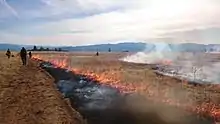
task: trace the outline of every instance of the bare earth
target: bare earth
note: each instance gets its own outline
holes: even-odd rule
[[[82,120],[81,116],[76,111],[72,110],[68,103],[64,99],[60,93],[56,89],[53,83],[53,79],[37,66],[37,63],[30,61],[28,66],[22,66],[20,59],[16,57],[9,60],[2,54],[0,54],[0,87],[0,124],[81,124]]]

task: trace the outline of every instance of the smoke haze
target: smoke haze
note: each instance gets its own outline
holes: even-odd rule
[[[183,47],[183,45],[172,45],[165,43],[161,43],[159,44],[154,44],[149,50],[149,46],[147,46],[145,51],[136,53],[136,54],[120,59],[123,61],[134,63],[156,64],[158,64],[158,66],[160,70],[159,71],[167,75],[172,76],[177,76],[182,78],[186,78],[191,81],[201,82],[206,83],[204,82],[218,83],[220,82],[220,78],[217,76],[220,74],[220,70],[218,69],[220,66],[219,58],[218,54],[210,53],[208,53],[206,48],[198,46],[194,46],[191,44],[187,46],[186,44],[184,45],[188,47]],[[195,51],[191,51],[190,49],[194,50]]]

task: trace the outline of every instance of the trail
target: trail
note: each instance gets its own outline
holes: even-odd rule
[[[36,62],[30,61],[28,66],[22,66],[19,58],[13,58],[8,60],[1,55],[0,68],[0,124],[81,124],[82,122],[81,116],[75,111],[71,109],[69,105],[65,101],[60,94],[56,89],[53,83],[53,79],[45,73],[38,67]]]

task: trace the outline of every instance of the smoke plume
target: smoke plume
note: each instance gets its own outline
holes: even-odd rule
[[[155,43],[155,44],[148,46],[149,44],[146,45],[146,50],[142,52],[139,52],[133,55],[129,56],[126,57],[121,60],[134,63],[146,63],[151,64],[160,63],[162,60],[167,59],[173,60],[176,59],[176,54],[175,56],[172,48],[171,48],[169,44],[163,43]]]
[[[220,67],[220,63],[217,54],[213,54],[205,52],[204,48],[203,48],[199,46],[193,46],[192,44],[188,44],[184,46],[178,45],[173,45],[165,43],[162,43],[158,44],[154,44],[150,50],[148,45],[146,49],[146,50],[142,52],[139,52],[135,54],[121,59],[123,61],[134,63],[156,64],[160,67],[160,72],[167,75],[188,79],[188,80],[203,83],[219,83],[220,79],[218,75],[220,74],[220,70],[218,68]],[[189,51],[191,50],[196,50],[194,51]],[[175,72],[175,75],[172,74]]]

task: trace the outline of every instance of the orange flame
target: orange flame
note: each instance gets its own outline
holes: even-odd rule
[[[213,103],[204,103],[201,105],[193,106],[190,104],[184,103],[180,103],[179,101],[169,98],[166,92],[167,91],[163,91],[164,96],[162,99],[158,94],[151,90],[150,86],[142,85],[138,83],[132,83],[126,84],[126,85],[120,82],[121,81],[115,78],[111,78],[115,76],[114,75],[110,78],[107,76],[105,75],[109,75],[104,73],[102,74],[96,74],[93,72],[86,70],[82,70],[70,67],[68,64],[68,60],[67,57],[63,59],[63,55],[59,60],[59,55],[56,59],[48,57],[44,57],[39,55],[34,55],[33,58],[37,60],[41,60],[49,62],[60,68],[64,68],[74,72],[74,73],[78,74],[82,74],[92,79],[96,80],[100,83],[102,84],[109,85],[118,89],[122,92],[125,93],[137,92],[141,91],[145,91],[149,94],[147,94],[148,98],[154,101],[158,102],[162,102],[170,105],[179,107],[198,114],[203,116],[207,116],[207,115],[217,122],[218,121],[220,121],[220,105],[217,105]],[[171,64],[173,62],[168,60],[164,62],[167,64]]]
[[[170,60],[166,59],[168,60],[164,60],[163,59],[162,64],[167,65],[171,65],[172,64],[172,60]]]

